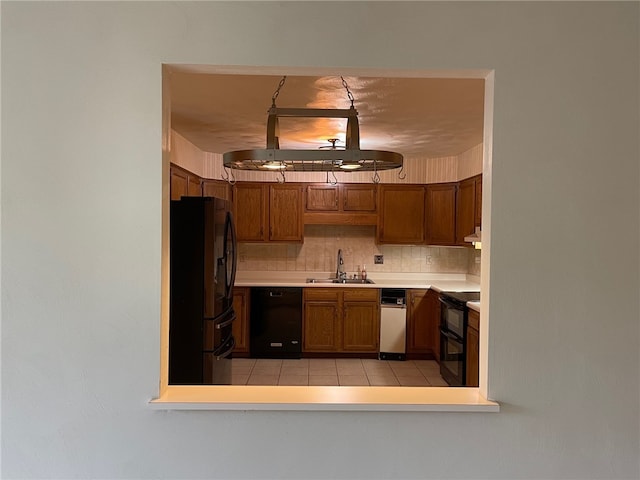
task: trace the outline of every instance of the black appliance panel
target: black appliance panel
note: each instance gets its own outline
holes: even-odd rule
[[[380,305],[389,305],[402,306],[406,305],[406,289],[393,289],[383,288],[380,292]]]
[[[226,344],[233,341],[231,330],[234,317],[232,298],[229,294],[227,271],[235,274],[235,258],[227,259],[227,252],[236,250],[229,248],[225,232],[229,230],[229,203],[225,200],[208,197],[182,197],[180,201],[171,201],[170,220],[170,291],[169,362],[169,384],[221,384],[228,383],[226,374],[218,378],[212,377],[205,372],[222,373],[221,368],[211,369],[210,356],[218,357]]]
[[[250,327],[250,353],[253,358],[301,358],[302,354],[302,288],[291,287],[283,288],[266,288],[260,287],[251,289]]]
[[[465,357],[466,351],[465,340],[453,334],[441,329],[440,334],[440,373],[444,380],[451,386],[461,386],[465,385]]]
[[[481,292],[442,292],[439,298],[441,305],[440,340],[440,373],[450,386],[464,386],[466,382],[466,335],[468,320],[468,309],[465,302],[472,301],[479,301]]]

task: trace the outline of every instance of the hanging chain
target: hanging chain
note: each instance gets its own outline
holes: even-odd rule
[[[281,80],[277,88],[272,97],[272,107],[276,107],[276,103],[275,105],[276,100],[279,95],[281,89],[285,83],[287,77],[285,74]]]
[[[354,105],[354,98],[349,88],[347,83],[344,78],[345,77],[340,76],[342,83],[347,92],[347,95],[351,103],[351,106],[353,109]]]
[[[378,173],[377,168],[377,162],[375,159],[373,160],[374,168],[372,177],[372,181],[375,185],[376,184],[380,183],[381,179]]]
[[[276,172],[276,182],[280,184],[282,184],[286,183],[286,178],[284,169],[283,169]]]
[[[223,165],[223,172],[221,176],[222,180],[228,182],[230,186],[231,185],[235,185],[236,181],[235,174],[233,170],[225,165]]]

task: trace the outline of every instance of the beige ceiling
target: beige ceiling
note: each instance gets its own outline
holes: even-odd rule
[[[484,80],[475,78],[393,78],[344,76],[353,95],[360,125],[360,146],[364,149],[392,150],[407,156],[443,157],[457,155],[482,142],[483,124]],[[171,72],[170,80],[172,128],[203,151],[218,153],[235,150],[266,148],[266,120],[272,97],[282,77],[269,75],[210,74],[182,69]],[[322,76],[288,76],[276,100],[277,107],[316,108],[349,108],[350,102],[340,77]],[[331,118],[280,118],[280,148],[314,148],[329,145],[328,138],[345,139],[346,120]]]

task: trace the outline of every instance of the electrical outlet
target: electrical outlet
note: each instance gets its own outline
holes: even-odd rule
[[[431,255],[427,255],[426,259],[426,263],[429,265],[433,264],[432,263],[432,257]]]
[[[383,264],[383,255],[374,255],[374,264]]]
[[[475,262],[476,264],[480,264],[481,262],[481,258],[480,256],[476,256],[475,258]]]

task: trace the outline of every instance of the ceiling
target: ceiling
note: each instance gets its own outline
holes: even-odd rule
[[[416,78],[345,76],[345,80],[353,96],[360,126],[360,145],[362,149],[391,150],[407,156],[444,157],[458,155],[483,141],[484,78]],[[265,148],[267,112],[282,75],[248,75],[205,73],[196,69],[181,68],[171,72],[170,83],[172,128],[203,151],[223,153],[228,151]],[[339,76],[287,76],[276,100],[277,107],[349,109],[350,100]],[[330,146],[329,138],[341,139],[336,145],[344,145],[347,119],[325,118],[280,118],[280,147],[311,149]]]

